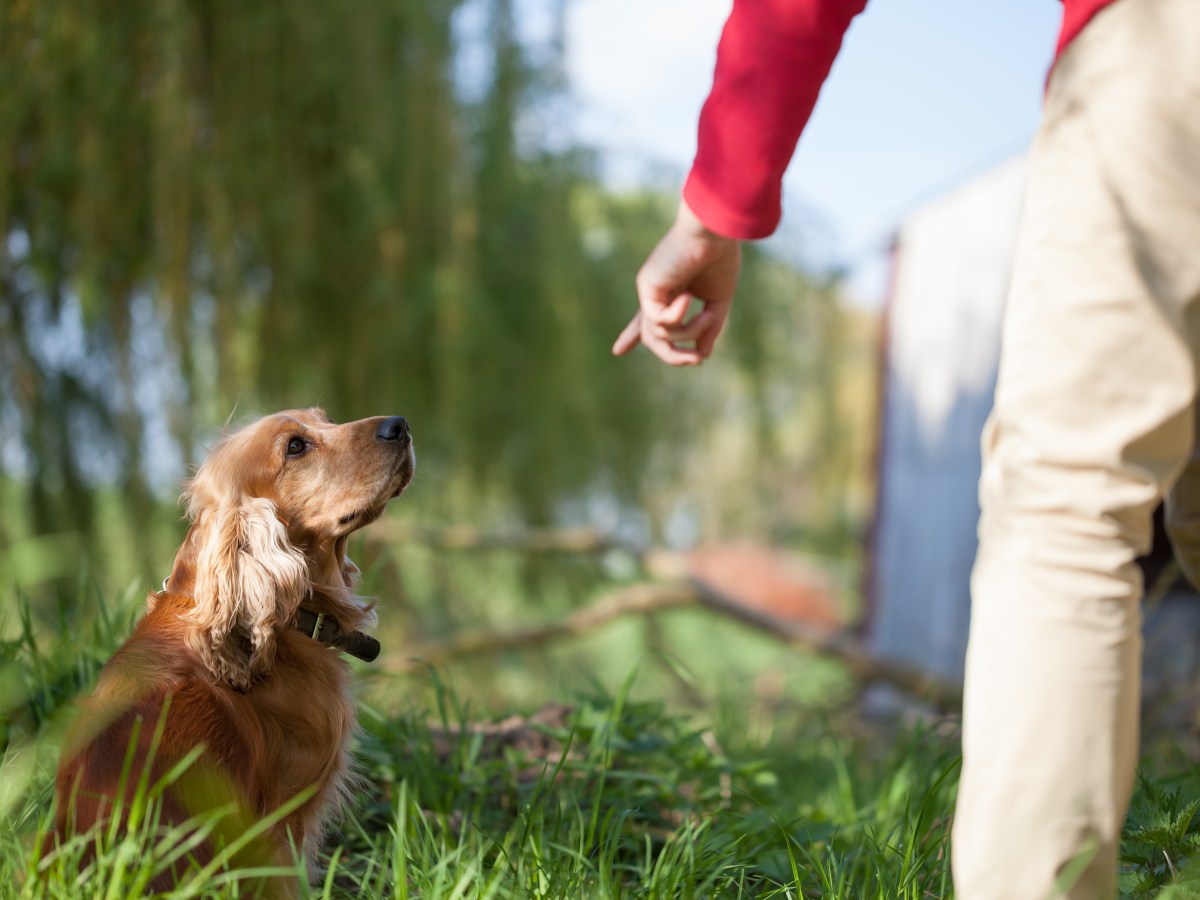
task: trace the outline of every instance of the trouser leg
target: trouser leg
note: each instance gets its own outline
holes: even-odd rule
[[[1176,479],[1191,451],[1196,387],[1196,309],[1200,288],[1200,4],[1190,0],[1118,0],[1091,23],[1058,63],[1049,88],[1044,122],[1035,145],[1005,325],[995,408],[985,434],[979,553],[972,582],[973,604],[964,698],[963,769],[953,837],[956,894],[963,900],[1052,897],[1073,873],[1066,897],[1114,897],[1120,831],[1131,791],[1137,748],[1141,578],[1134,558],[1149,547],[1153,507]]]
[[[1175,557],[1182,572],[1194,586],[1200,588],[1200,443],[1194,434],[1192,453],[1183,472],[1167,497],[1165,523]],[[1200,416],[1196,416],[1196,427],[1200,429]]]

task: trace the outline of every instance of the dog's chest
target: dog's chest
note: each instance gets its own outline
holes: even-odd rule
[[[271,784],[276,804],[309,787],[315,787],[318,799],[344,777],[346,749],[355,721],[353,705],[348,692],[348,673],[344,664],[331,652],[321,648],[310,660],[295,659],[283,654],[266,690],[257,699],[263,712],[260,721],[263,732],[263,758],[259,784]]]

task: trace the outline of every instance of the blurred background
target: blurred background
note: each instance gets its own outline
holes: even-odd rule
[[[0,616],[0,638],[36,627],[39,616],[85,620],[127,601],[131,610],[166,574],[183,529],[178,484],[224,429],[283,407],[321,405],[335,421],[403,413],[417,440],[418,479],[383,521],[355,540],[366,592],[378,596],[385,663],[376,672],[381,696],[422,690],[379,673],[421,670],[415,659],[466,633],[488,634],[559,621],[641,582],[703,584],[724,599],[768,617],[753,628],[695,605],[603,620],[562,639],[450,654],[440,675],[482,707],[540,703],[593,684],[615,685],[640,660],[639,690],[688,702],[824,704],[857,696],[859,668],[795,647],[834,633],[952,686],[960,673],[973,551],[978,428],[990,402],[999,307],[1023,176],[1054,38],[1059,4],[880,0],[854,26],[786,182],[786,223],[776,237],[748,249],[738,305],[718,355],[701,369],[671,372],[642,353],[614,360],[608,347],[635,307],[632,277],[675,211],[728,0],[366,0],[246,5],[225,0],[81,3],[70,0],[0,1],[0,580],[33,621]]]

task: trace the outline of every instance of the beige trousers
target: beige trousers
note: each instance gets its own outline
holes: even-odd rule
[[[1117,853],[1137,760],[1142,582],[1134,558],[1150,546],[1152,510],[1183,472],[1193,449],[1200,331],[1200,0],[1119,0],[1099,13],[1058,61],[1049,84],[1043,124],[1035,143],[1005,324],[995,407],[984,436],[979,553],[972,581],[973,602],[964,699],[962,778],[953,832],[953,866],[957,898],[1108,898],[1116,895]],[[1200,488],[1200,477],[1182,482],[1171,512],[1182,526],[1176,533],[1185,569],[1200,570]]]

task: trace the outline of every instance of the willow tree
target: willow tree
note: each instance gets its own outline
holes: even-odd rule
[[[487,65],[471,91],[457,80],[459,0],[300,0],[278,5],[216,0],[0,0],[0,321],[5,459],[39,531],[89,526],[90,493],[99,482],[120,486],[136,521],[154,502],[145,472],[167,438],[187,462],[235,408],[241,416],[284,406],[320,404],[339,420],[383,412],[410,416],[424,460],[433,460],[434,492],[459,492],[536,519],[552,519],[563,500],[599,490],[634,499],[649,477],[670,477],[672,460],[652,466],[655,435],[693,436],[710,427],[729,397],[691,387],[668,378],[646,359],[612,361],[607,347],[633,307],[632,272],[665,221],[663,203],[609,199],[596,183],[586,151],[541,141],[537,125],[560,81],[555,52],[534,54],[518,40],[510,0],[480,0]],[[749,327],[729,366],[760,375],[765,361]],[[772,288],[755,309],[787,308],[805,288],[797,275]],[[748,276],[769,266],[752,256]]]

